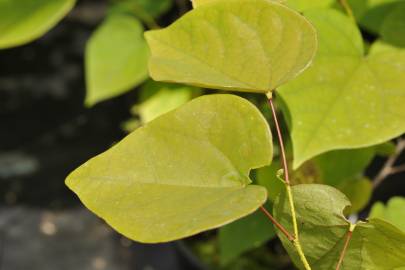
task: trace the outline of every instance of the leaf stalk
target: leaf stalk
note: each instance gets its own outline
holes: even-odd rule
[[[347,233],[346,238],[343,249],[339,258],[338,264],[337,265],[335,269],[336,270],[340,270],[341,264],[342,266],[343,260],[344,258],[349,245],[349,243],[352,237],[353,232],[355,228],[356,224],[350,224],[349,231]]]
[[[299,240],[299,233],[293,196],[291,185],[289,177],[288,165],[286,157],[285,149],[282,135],[275,107],[273,101],[273,91],[269,91],[266,95],[267,96],[269,105],[270,105],[278,137],[283,168],[285,177],[285,185],[290,208],[293,226],[294,236],[293,244],[298,254],[303,265],[306,270],[312,270],[306,258]]]

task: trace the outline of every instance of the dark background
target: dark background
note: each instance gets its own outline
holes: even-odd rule
[[[105,15],[105,1],[79,1],[72,13],[42,38],[25,46],[0,51],[0,270],[53,270],[57,269],[76,270],[113,270],[117,269],[162,270],[201,269],[197,260],[182,242],[159,245],[143,245],[135,243],[117,234],[82,206],[78,199],[63,183],[68,173],[91,157],[105,150],[125,135],[120,125],[130,118],[129,109],[137,99],[135,91],[102,103],[90,109],[83,107],[85,91],[83,55],[86,41]],[[405,186],[404,175],[396,175],[376,190],[372,201],[385,200],[394,195],[402,195]],[[376,159],[367,172],[372,177],[381,166],[383,159]],[[165,19],[169,22],[176,15],[174,11]]]

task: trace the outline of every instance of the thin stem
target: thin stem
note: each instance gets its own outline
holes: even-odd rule
[[[352,10],[350,6],[347,1],[348,0],[339,0],[340,5],[341,5],[347,14],[354,22],[356,21]]]
[[[340,268],[342,264],[347,250],[354,230],[356,225],[354,224],[350,224],[350,227],[348,232],[347,233],[346,238],[343,249],[340,255],[339,260],[335,269],[338,270],[340,270]]]
[[[385,163],[380,171],[374,179],[373,182],[373,187],[374,189],[378,187],[387,177],[395,173],[401,172],[401,171],[405,170],[404,166],[394,167],[394,165],[396,161],[404,150],[405,150],[405,139],[400,139],[397,144],[396,147],[394,154],[389,157]]]
[[[286,230],[284,226],[283,226],[276,220],[275,219],[267,210],[264,206],[261,206],[260,209],[268,218],[287,238],[291,241],[294,241],[294,237]]]
[[[299,234],[297,221],[295,208],[294,204],[293,195],[291,188],[291,183],[290,183],[288,167],[286,156],[283,139],[278,119],[275,107],[273,102],[272,91],[266,94],[268,99],[269,104],[271,108],[272,113],[278,136],[279,143],[280,147],[280,151],[282,160],[282,164],[284,169],[285,181],[285,185],[290,208],[293,226],[294,233],[294,237],[293,244],[298,253],[300,259],[306,270],[312,270],[306,258],[299,240]]]
[[[405,172],[405,164],[402,165],[394,167],[392,167],[391,172],[391,174],[396,174],[400,173]]]
[[[282,160],[282,164],[284,171],[286,185],[290,185],[289,175],[287,159],[286,158],[285,149],[282,135],[277,116],[275,107],[272,100],[272,96],[273,95],[269,94],[266,96],[268,97],[268,101],[270,105],[272,112],[273,117],[275,124],[278,136],[279,143]]]

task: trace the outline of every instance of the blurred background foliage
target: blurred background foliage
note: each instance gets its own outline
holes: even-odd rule
[[[80,0],[76,3],[72,0],[13,1],[3,0],[0,4],[0,190],[0,269],[8,270],[31,269],[140,269],[148,270],[183,269],[293,269],[289,259],[276,237],[272,225],[258,212],[215,231],[211,231],[174,243],[159,245],[142,245],[121,237],[82,207],[79,201],[64,185],[64,178],[73,169],[91,157],[105,150],[136,128],[200,95],[215,91],[182,85],[155,82],[149,78],[147,68],[149,50],[143,35],[144,31],[167,26],[193,7],[188,0]],[[293,172],[293,183],[320,183],[334,186],[347,195],[354,206],[345,213],[353,220],[370,216],[384,218],[404,230],[404,158],[401,143],[394,141],[359,149],[331,151],[309,160]],[[402,50],[405,46],[405,0],[349,0],[349,4],[367,45],[379,42],[379,49],[389,46]],[[275,161],[271,166],[252,171],[253,180],[269,188],[269,209],[278,192],[283,186],[277,176],[280,167],[276,146]],[[311,9],[333,8],[345,12],[337,0],[288,0],[283,2],[301,12]],[[268,120],[272,118],[263,96],[237,93],[258,106]],[[382,175],[387,161],[397,164],[395,173]],[[287,126],[288,115],[284,115],[284,129],[288,138]],[[292,160],[291,142],[287,142],[289,159]],[[278,100],[278,106],[285,108],[285,104]]]

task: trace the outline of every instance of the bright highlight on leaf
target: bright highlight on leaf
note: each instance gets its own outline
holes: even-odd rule
[[[361,35],[359,31],[350,19],[336,11],[331,10],[320,12],[308,12],[307,16],[317,28],[320,40],[318,53],[313,65],[297,79],[280,88],[280,94],[287,105],[290,118],[290,127],[294,149],[294,168],[298,167],[305,161],[319,154],[336,149],[359,148],[381,143],[398,136],[405,132],[405,79],[405,51],[387,48],[371,54],[365,57]]]
[[[111,226],[124,235],[137,241],[150,243],[169,241],[192,235],[202,231],[218,227],[245,216],[254,211],[265,202],[267,195],[265,188],[250,184],[249,173],[251,169],[269,165],[272,157],[272,145],[270,129],[265,119],[253,105],[240,97],[229,95],[211,95],[198,98],[152,121],[135,131],[109,150],[85,163],[67,178],[66,183],[80,198],[87,207],[108,222]]]
[[[298,75],[309,65],[315,53],[317,44],[315,31],[305,18],[296,12],[278,3],[266,0],[218,0],[209,4],[200,6],[185,15],[166,29],[147,32],[146,37],[152,53],[148,68],[153,79],[160,81],[176,82],[211,88],[264,93],[274,89]]]
[[[305,254],[313,270],[335,269],[342,250],[349,227],[349,223],[343,215],[343,210],[350,205],[346,197],[337,190],[329,186],[312,184],[314,185],[300,185],[292,187],[300,233],[300,240]],[[394,226],[380,219],[372,219],[368,222],[359,222],[355,228],[340,270],[368,270],[372,269],[385,270],[400,268],[405,266],[405,234]],[[288,229],[292,232],[290,210],[284,190],[275,202],[273,209],[275,218]],[[302,269],[298,256],[290,241],[281,233],[277,232],[285,248],[296,265]]]
[[[43,35],[64,17],[73,7],[75,3],[75,0],[0,0],[0,49],[18,46],[29,42]]]
[[[147,66],[149,55],[149,51],[143,36],[143,28],[141,23],[131,15],[113,14],[98,28],[89,41],[86,48],[86,81],[87,87],[86,104],[90,106],[96,103],[115,96],[122,94],[141,83],[148,77]]]

